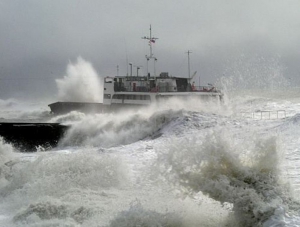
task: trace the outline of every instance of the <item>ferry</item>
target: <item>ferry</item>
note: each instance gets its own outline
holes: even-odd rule
[[[173,77],[167,72],[162,72],[157,76],[155,72],[155,64],[157,60],[152,51],[152,46],[158,38],[152,37],[150,24],[150,36],[141,37],[149,42],[150,50],[150,54],[146,55],[147,65],[147,72],[150,59],[153,60],[154,66],[154,75],[151,76],[148,71],[146,76],[139,76],[138,73],[139,67],[137,67],[137,75],[133,76],[132,71],[132,63],[129,63],[130,67],[130,73],[125,76],[106,77],[104,78],[103,101],[102,103],[82,102],[57,102],[49,104],[52,113],[57,114],[63,114],[71,111],[92,112],[109,112],[118,110],[129,109],[137,107],[141,107],[168,100],[170,98],[198,98],[204,101],[213,99],[221,101],[223,96],[221,91],[209,83],[207,86],[196,86],[194,81],[192,82],[196,72],[190,77],[190,68],[189,57],[190,51],[188,51],[188,67],[189,73],[188,77]]]

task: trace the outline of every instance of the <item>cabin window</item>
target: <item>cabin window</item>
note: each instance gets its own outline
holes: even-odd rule
[[[111,99],[111,94],[104,94],[104,99]]]
[[[140,96],[138,95],[125,95],[125,99],[128,100],[140,100]]]

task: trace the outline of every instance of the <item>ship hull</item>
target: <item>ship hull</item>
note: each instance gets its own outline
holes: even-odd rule
[[[68,113],[72,111],[89,112],[93,113],[100,112],[105,112],[108,110],[108,106],[101,103],[97,103],[79,102],[57,102],[47,105],[50,107],[51,111],[51,113],[58,114],[64,114]]]
[[[122,110],[129,110],[138,108],[143,107],[148,105],[150,104],[131,104],[115,103],[110,105],[106,105],[102,103],[97,103],[77,102],[58,102],[47,105],[51,108],[50,109],[52,114],[66,114],[73,111],[77,111],[85,113],[107,113],[114,112]]]

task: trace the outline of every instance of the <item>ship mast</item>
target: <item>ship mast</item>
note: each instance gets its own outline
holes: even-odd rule
[[[156,63],[157,59],[154,55],[152,50],[152,46],[158,38],[154,37],[152,37],[152,33],[151,24],[150,27],[150,36],[145,36],[141,38],[144,39],[148,40],[150,49],[150,55],[145,55],[147,62],[147,75],[149,75],[148,67],[148,63],[150,59],[153,59],[154,65],[154,76],[156,76],[155,61]]]
[[[188,56],[188,77],[190,81],[190,54],[193,53],[189,50],[186,52]]]

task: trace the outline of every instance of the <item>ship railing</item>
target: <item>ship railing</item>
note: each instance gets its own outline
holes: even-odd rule
[[[119,86],[121,87],[116,87],[115,86],[114,91],[119,92],[117,91],[130,92],[149,92],[150,90],[151,89],[147,86]]]
[[[150,88],[150,86],[134,86],[130,85],[132,86],[116,86],[114,87],[114,91],[119,92],[117,91],[130,92],[218,92],[217,88],[210,86],[190,86],[174,87],[169,85],[161,86],[163,85],[158,86],[154,86]]]
[[[191,89],[192,91],[199,92],[218,92],[218,89],[216,87],[210,86],[193,86],[192,84]]]
[[[286,111],[284,110],[272,110],[274,111],[266,110],[258,110],[260,111],[246,112],[241,112],[241,117],[256,119],[261,119],[259,120],[267,119],[272,120],[270,119],[275,119],[286,118]]]

